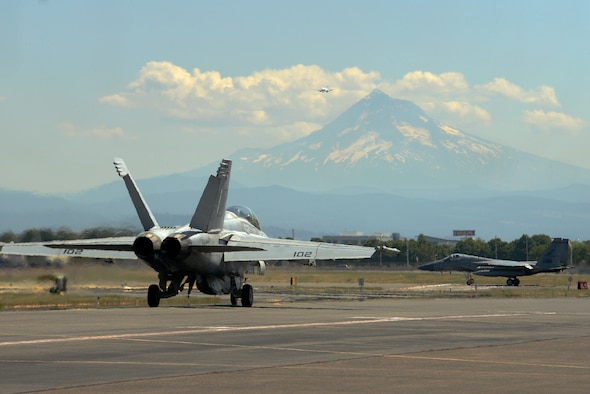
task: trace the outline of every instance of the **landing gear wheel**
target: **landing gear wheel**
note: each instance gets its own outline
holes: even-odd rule
[[[507,279],[507,283],[506,281],[507,286],[513,286],[513,282],[514,283],[512,278]]]
[[[237,306],[238,302],[238,298],[233,292],[231,293],[230,294],[230,301],[232,306]]]
[[[160,298],[160,290],[158,285],[154,284],[153,284],[149,286],[148,291],[147,299],[149,307],[157,307],[159,306]]]
[[[521,281],[517,278],[514,278],[513,282],[513,286],[519,286],[520,282]]]
[[[245,285],[244,285],[241,291],[241,302],[243,307],[251,307],[253,303],[253,289],[251,285],[247,284]]]
[[[467,285],[472,286],[474,283],[475,282],[473,278],[469,278],[466,283]]]

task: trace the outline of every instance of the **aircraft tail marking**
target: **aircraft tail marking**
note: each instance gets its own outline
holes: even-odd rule
[[[229,186],[230,175],[231,171],[231,160],[223,159],[219,166],[216,176],[210,176],[204,191],[190,223],[190,227],[199,229],[205,232],[219,232],[223,230],[223,225]]]
[[[129,194],[134,205],[144,230],[146,231],[154,227],[159,227],[158,223],[149,208],[125,164],[123,159],[115,157],[114,160],[114,165],[119,176],[123,178]]]

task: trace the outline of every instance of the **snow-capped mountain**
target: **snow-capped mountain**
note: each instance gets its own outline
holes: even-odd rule
[[[461,187],[480,187],[486,189],[515,190],[529,190],[570,185],[572,181],[590,184],[590,171],[577,167],[546,159],[471,136],[450,126],[434,120],[412,102],[392,98],[379,90],[375,90],[327,125],[306,137],[268,149],[243,149],[232,155],[234,162],[234,174],[251,186],[279,184],[301,190],[341,190],[348,187],[361,187],[376,190],[390,191],[403,189],[424,190],[449,190]]]
[[[317,236],[345,231],[380,232],[398,232],[407,237],[422,233],[435,236],[450,236],[452,229],[476,229],[478,236],[488,239],[498,236],[504,239],[513,239],[523,234],[544,234],[575,239],[590,239],[590,182],[588,170],[541,158],[478,138],[436,121],[411,102],[393,99],[377,89],[343,113],[328,125],[304,138],[269,149],[241,150],[228,157],[233,160],[232,181],[228,203],[248,206],[256,211],[266,231],[273,236],[289,236],[294,228],[298,235],[312,233]],[[0,190],[0,231],[20,231],[31,228],[68,226],[77,230],[93,226],[140,226],[122,181],[117,180],[100,187],[64,198],[56,196],[36,196],[29,193]],[[161,225],[185,224],[194,210],[208,177],[217,167],[217,161],[198,169],[179,174],[137,180],[140,187]]]

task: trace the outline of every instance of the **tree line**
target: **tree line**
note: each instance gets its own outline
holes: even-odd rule
[[[103,238],[125,236],[133,236],[139,233],[138,228],[130,228],[96,227],[78,231],[74,231],[66,227],[61,227],[55,230],[50,228],[34,228],[25,230],[20,233],[15,233],[10,231],[0,234],[0,242],[8,243],[13,242],[45,242],[57,240],[67,240],[84,239]]]
[[[435,244],[428,241],[426,236],[420,235],[415,239],[404,239],[382,242],[378,240],[370,240],[364,245],[372,247],[382,245],[399,249],[400,253],[396,255],[384,254],[378,257],[380,263],[414,267],[443,258],[454,253],[463,253],[488,258],[518,261],[536,261],[541,257],[552,241],[550,236],[542,234],[530,236],[525,234],[518,238],[508,242],[497,237],[487,241],[479,238],[468,238],[458,241],[455,245],[449,244]],[[572,265],[576,266],[589,265],[590,261],[590,241],[571,241],[571,249]]]
[[[530,236],[525,234],[519,238],[511,241],[505,241],[497,237],[487,241],[479,238],[468,238],[458,241],[455,245],[447,244],[436,244],[429,242],[424,235],[420,235],[415,239],[403,239],[392,241],[382,242],[378,240],[369,240],[364,246],[374,247],[381,245],[399,249],[400,253],[396,255],[385,254],[377,257],[380,263],[391,265],[405,265],[412,267],[439,259],[454,253],[464,253],[484,257],[519,261],[536,260],[541,256],[552,241],[551,236],[540,234]],[[62,227],[54,230],[49,228],[28,229],[20,233],[16,233],[9,231],[0,234],[0,242],[8,243],[13,242],[46,242],[56,240],[88,239],[127,236],[134,236],[140,231],[136,228],[130,227],[124,228],[102,227],[96,227],[78,231],[74,231],[66,227]],[[590,261],[590,241],[571,241],[572,261],[573,266],[589,265]],[[311,241],[322,241],[314,237]]]

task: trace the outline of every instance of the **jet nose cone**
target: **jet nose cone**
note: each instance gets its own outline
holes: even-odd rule
[[[436,261],[425,264],[422,265],[418,267],[418,269],[428,271],[440,271],[443,267],[445,263],[443,258],[440,260],[436,260]]]
[[[435,269],[434,264],[436,263],[428,263],[417,267],[418,269],[428,271],[434,271]]]

